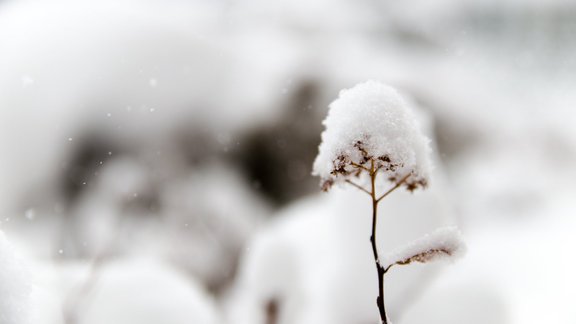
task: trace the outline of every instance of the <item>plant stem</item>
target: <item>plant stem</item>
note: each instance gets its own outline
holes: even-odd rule
[[[375,164],[372,158],[369,169],[365,166],[352,163],[352,165],[359,169],[365,170],[369,173],[371,182],[371,190],[369,191],[350,180],[344,180],[348,183],[370,195],[372,200],[372,231],[370,239],[378,276],[378,288],[379,294],[376,300],[381,320],[381,324],[388,324],[384,301],[384,274],[390,269],[391,265],[385,268],[381,265],[377,248],[376,241],[377,213],[378,203],[384,198],[397,189],[410,177],[411,173],[409,173],[402,178],[391,188],[379,197],[377,197],[375,183],[377,174],[380,168],[375,168]]]
[[[378,279],[378,288],[379,294],[376,301],[379,311],[382,324],[387,324],[388,322],[385,309],[384,298],[384,279],[385,269],[381,266],[378,252],[376,244],[376,236],[377,214],[377,210],[378,204],[380,200],[376,198],[376,194],[375,183],[376,178],[377,170],[374,169],[374,162],[372,159],[371,164],[370,172],[371,184],[371,192],[370,192],[372,200],[372,233],[370,239],[377,271]]]

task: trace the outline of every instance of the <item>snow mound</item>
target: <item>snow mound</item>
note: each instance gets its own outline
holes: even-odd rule
[[[28,314],[29,308],[31,287],[28,279],[27,272],[21,263],[17,258],[11,246],[1,231],[0,233],[0,323],[5,324],[19,324],[28,323]]]
[[[133,323],[146,324],[150,323],[179,324],[189,323],[204,324],[215,324],[220,322],[215,302],[209,294],[198,283],[166,265],[153,259],[131,259],[115,261],[107,265],[100,276],[89,304],[82,316],[83,323],[90,324],[119,323]]]

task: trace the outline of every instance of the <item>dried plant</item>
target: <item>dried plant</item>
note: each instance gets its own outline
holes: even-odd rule
[[[327,117],[323,122],[326,128],[323,133],[318,155],[315,161],[313,174],[322,177],[321,188],[327,192],[335,183],[349,184],[370,196],[372,205],[372,227],[370,239],[378,277],[378,296],[376,300],[382,324],[389,324],[384,301],[384,277],[393,265],[403,265],[415,262],[427,262],[442,256],[453,256],[460,248],[458,232],[454,229],[446,229],[417,241],[415,245],[384,259],[380,257],[376,242],[376,228],[378,217],[378,204],[386,197],[401,186],[410,191],[427,188],[431,168],[429,140],[421,133],[415,117],[406,101],[392,88],[377,82],[370,81],[341,92],[339,98],[332,103]],[[392,185],[384,191],[381,189],[386,180]]]

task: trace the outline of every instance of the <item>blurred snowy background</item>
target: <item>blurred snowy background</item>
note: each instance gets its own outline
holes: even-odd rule
[[[5,0],[0,3],[0,229],[7,238],[0,237],[0,323],[85,324],[228,324],[377,324],[376,279],[369,242],[370,201],[352,187],[320,194],[317,179],[310,175],[328,105],[341,89],[372,78],[402,89],[421,109],[421,117],[436,148],[436,169],[430,189],[413,195],[400,191],[382,203],[380,246],[386,252],[442,225],[455,224],[463,230],[469,253],[456,264],[413,266],[393,270],[387,278],[387,304],[394,323],[576,324],[576,287],[574,253],[576,234],[576,3],[568,0],[433,1],[329,0]]]

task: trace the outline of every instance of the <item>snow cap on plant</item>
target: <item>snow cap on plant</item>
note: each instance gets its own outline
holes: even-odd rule
[[[422,134],[413,111],[408,103],[394,88],[375,81],[369,81],[341,91],[338,98],[330,104],[328,115],[323,122],[325,130],[322,134],[322,141],[319,147],[319,153],[314,163],[313,174],[321,177],[323,190],[328,190],[332,184],[358,176],[372,167],[376,170],[383,170],[389,181],[398,182],[405,178],[403,185],[410,191],[427,186],[431,167],[429,139]]]

